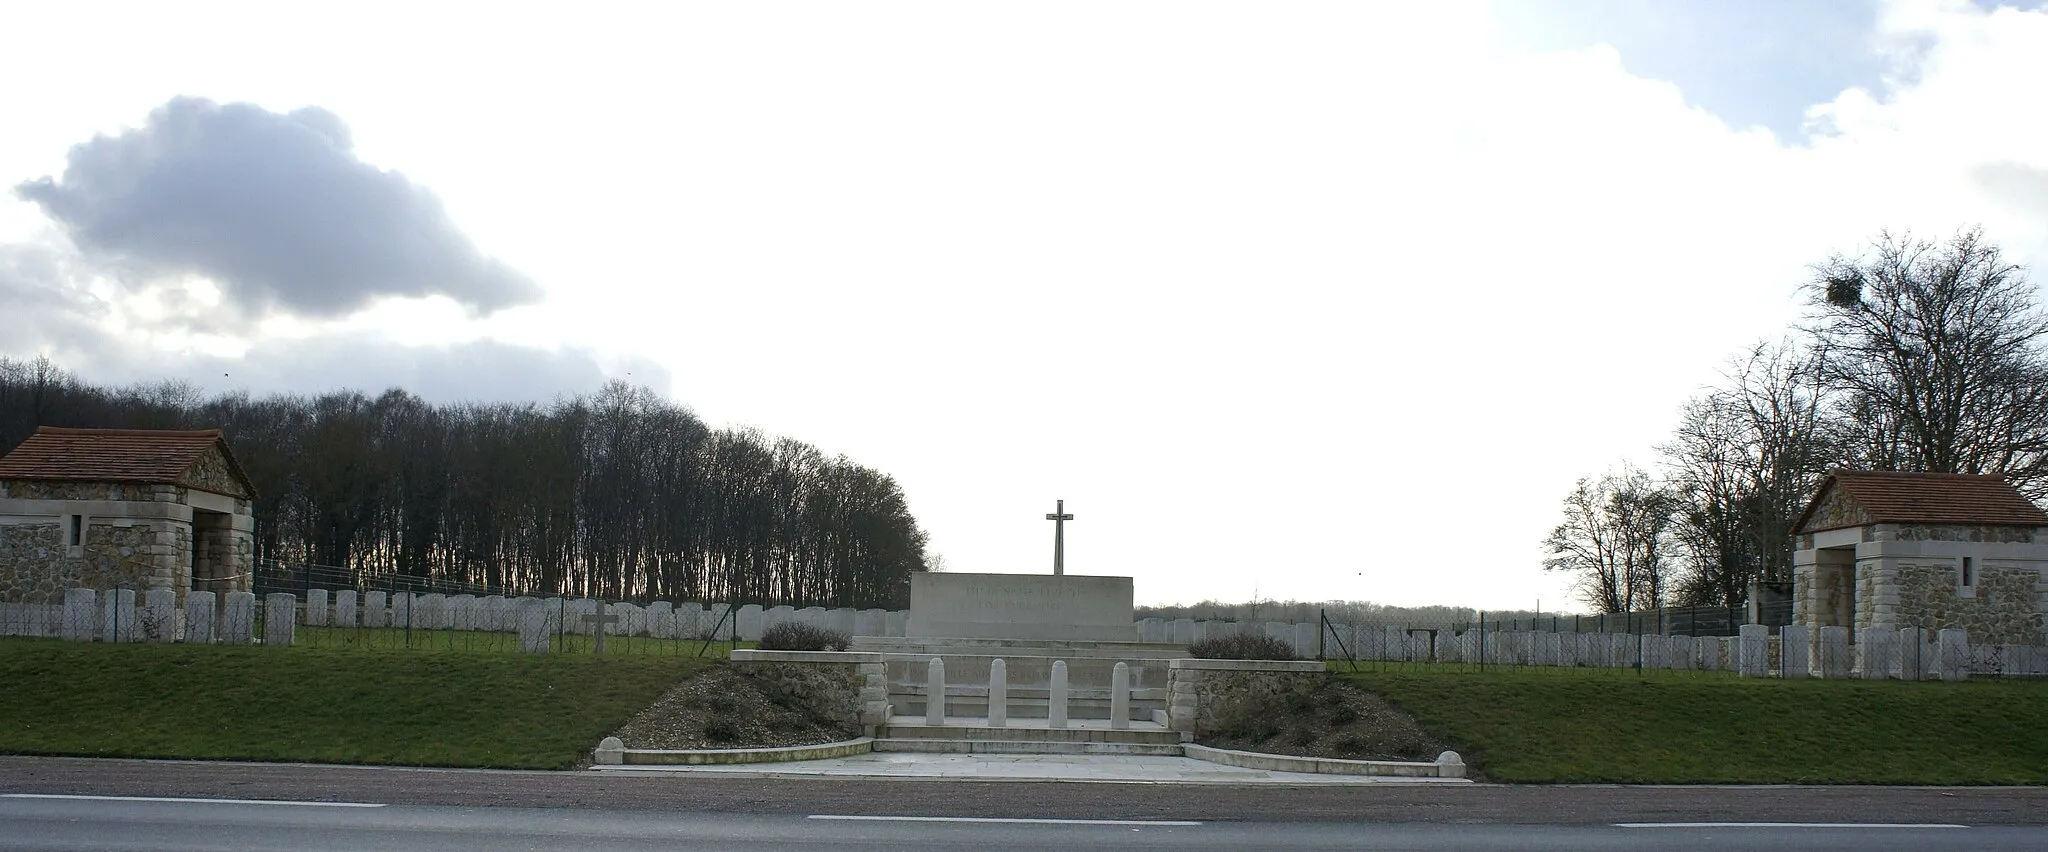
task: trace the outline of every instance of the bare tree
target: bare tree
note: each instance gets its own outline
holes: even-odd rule
[[[1807,290],[1814,316],[1808,330],[1825,353],[1821,363],[1851,443],[1851,463],[1873,469],[2005,475],[2032,497],[2048,496],[2048,368],[2041,349],[2048,325],[2021,266],[2005,262],[1998,247],[1985,241],[1981,231],[1969,229],[1939,245],[1882,233],[1868,256],[1837,255],[1816,266]]]
[[[1640,469],[1625,465],[1621,472],[1604,474],[1597,479],[1581,478],[1563,502],[1565,520],[1553,529],[1543,544],[1550,555],[1543,562],[1544,569],[1574,574],[1581,598],[1601,612],[1624,612],[1661,606],[1665,598],[1673,515],[1677,505],[1671,492]]]
[[[1675,599],[1682,604],[1740,605],[1753,581],[1782,582],[1790,579],[1790,524],[1815,486],[1839,457],[1839,445],[1826,414],[1827,398],[1820,373],[1820,356],[1789,342],[1757,345],[1732,365],[1727,384],[1688,402],[1673,440],[1662,448],[1678,508],[1675,531],[1686,557]]]

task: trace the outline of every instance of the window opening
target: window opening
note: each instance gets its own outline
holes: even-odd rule
[[[1961,585],[1964,587],[1973,587],[1975,583],[1975,571],[1972,557],[1961,557]]]
[[[69,535],[67,544],[74,547],[83,545],[83,516],[75,514],[68,516],[68,531]]]

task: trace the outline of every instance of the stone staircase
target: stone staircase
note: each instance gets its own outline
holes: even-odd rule
[[[1044,719],[1020,719],[1005,727],[988,727],[986,717],[947,717],[945,726],[928,726],[924,716],[896,716],[875,735],[874,751],[961,754],[1041,754],[1183,756],[1182,735],[1155,722],[1132,722],[1128,729],[1110,729],[1107,719],[1071,720],[1067,728],[1047,728]]]

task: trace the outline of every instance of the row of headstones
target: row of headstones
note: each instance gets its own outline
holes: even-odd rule
[[[134,589],[69,589],[56,613],[56,621],[45,634],[76,641],[138,642],[170,642],[248,644],[256,640],[259,623],[256,595],[248,592],[230,592],[217,596],[214,592],[189,591],[181,608],[174,589],[151,589],[138,596]],[[297,598],[289,594],[271,594],[262,601],[261,638],[265,644],[288,646],[294,642]]]
[[[289,636],[295,621],[310,626],[521,632],[546,631],[593,635],[599,601],[579,599],[340,591],[313,589],[306,592],[303,607],[295,594],[275,592],[264,597],[266,640]],[[246,643],[254,637],[255,594],[245,592],[190,592],[182,609],[172,589],[146,590],[139,601],[136,590],[70,589],[61,606],[13,604],[0,616],[9,634],[107,641],[184,641]],[[606,635],[660,638],[699,638],[758,640],[765,629],[788,620],[850,635],[903,635],[908,613],[878,609],[765,607],[748,604],[728,615],[728,605],[656,601],[645,606],[613,602],[605,608]]]
[[[1416,661],[1535,666],[1570,666],[1691,670],[1732,670],[1744,676],[1928,679],[1959,680],[1967,677],[1975,661],[1996,656],[2005,674],[2048,674],[2048,648],[2019,645],[1973,649],[1962,629],[1864,628],[1853,645],[1847,627],[1822,627],[1817,636],[1801,624],[1782,627],[1776,645],[1778,665],[1773,666],[1770,627],[1744,624],[1734,638],[1588,633],[1445,631],[1338,625],[1323,636],[1325,655],[1375,661]],[[1268,636],[1292,642],[1303,656],[1313,655],[1316,624],[1268,623]]]

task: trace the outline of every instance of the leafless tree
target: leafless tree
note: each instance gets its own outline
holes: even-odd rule
[[[1665,598],[1675,501],[1672,493],[1639,468],[1626,466],[1618,473],[1611,472],[1596,479],[1580,479],[1563,502],[1565,520],[1553,529],[1543,544],[1550,555],[1542,562],[1545,569],[1572,574],[1581,597],[1600,612],[1624,612],[1661,606]]]

